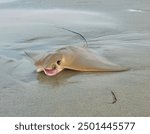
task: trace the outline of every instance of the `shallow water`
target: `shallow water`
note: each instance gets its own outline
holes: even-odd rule
[[[100,1],[96,0],[91,1],[83,0],[69,1],[71,0],[55,1],[47,0],[43,1],[27,0],[17,0],[13,2],[0,3],[0,71],[1,75],[0,80],[0,116],[150,116],[150,111],[149,107],[150,103],[150,58],[150,18],[149,1],[145,0],[141,2],[137,0],[130,1],[126,0],[116,0],[112,2],[101,0]],[[83,34],[88,42],[89,48],[99,55],[102,55],[114,63],[124,66],[130,67],[131,71],[116,73],[86,73],[67,70],[54,77],[48,77],[41,73],[36,73],[34,65],[28,59],[23,52],[27,50],[34,51],[52,51],[68,45],[83,45],[84,41],[79,36],[59,28],[57,28],[58,26],[67,28]],[[117,102],[112,105],[113,97],[110,91],[113,91],[117,98]]]

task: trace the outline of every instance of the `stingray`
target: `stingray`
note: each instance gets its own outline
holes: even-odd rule
[[[129,68],[122,67],[113,63],[112,63],[103,57],[97,55],[90,50],[89,50],[86,39],[80,34],[76,32],[63,28],[61,28],[70,31],[77,34],[84,39],[85,43],[85,45],[83,46],[67,46],[59,49],[53,52],[45,52],[44,54],[34,53],[25,52],[34,62],[35,67],[36,65],[37,71],[38,72],[42,72],[42,71],[48,76],[54,76],[56,75],[65,69],[68,69],[77,71],[100,72],[114,72],[127,71],[128,69]]]

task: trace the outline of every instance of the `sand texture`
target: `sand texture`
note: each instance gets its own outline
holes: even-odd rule
[[[101,116],[150,116],[150,22],[149,0],[145,0],[141,2],[136,0],[131,1],[129,0],[117,0],[110,2],[103,0],[98,1],[94,0],[90,1],[86,0],[79,1],[67,0],[56,1],[48,0],[43,1],[41,0],[9,0],[4,2],[0,2],[0,75],[0,116]],[[56,26],[64,27],[78,32],[85,36],[88,42],[90,49],[99,55],[103,56],[114,63],[131,68],[131,70],[124,72],[95,73],[91,72],[79,72],[68,70],[66,70],[54,77],[49,77],[42,73],[36,73],[33,63],[25,56],[24,51],[52,51],[65,46],[74,45],[83,45],[83,42],[79,36],[64,30],[54,27]]]

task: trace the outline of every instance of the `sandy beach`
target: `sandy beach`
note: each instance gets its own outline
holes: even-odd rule
[[[30,117],[39,116],[61,117],[68,116],[82,116],[86,117],[93,116],[97,116],[102,117],[107,116],[111,117],[150,116],[150,31],[150,12],[149,8],[150,2],[147,0],[140,2],[140,0],[133,0],[132,2],[129,0],[114,0],[112,3],[104,0],[94,0],[90,1],[86,0],[63,0],[59,1],[45,0],[9,0],[5,1],[1,0],[0,3],[0,75],[0,116],[19,116],[23,117],[26,116]],[[36,69],[32,62],[27,58],[24,52],[29,50],[32,51],[53,51],[62,47],[72,45],[83,45],[84,42],[76,35],[72,33],[55,27],[57,26],[64,27],[81,33],[88,40],[89,49],[106,58],[113,63],[123,66],[131,68],[129,71],[123,72],[111,72],[107,73],[89,72],[81,72],[66,70],[54,77],[49,77],[42,73],[36,73],[35,70]],[[112,90],[118,100],[114,104],[113,102],[114,97],[111,92]]]

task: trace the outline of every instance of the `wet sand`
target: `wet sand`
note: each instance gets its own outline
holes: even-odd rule
[[[124,1],[114,0],[119,4],[110,3],[103,1],[100,2],[95,0],[89,2],[85,0],[83,1],[71,1],[63,0],[67,3],[63,5],[60,1],[53,2],[49,0],[41,3],[41,6],[34,1],[34,0],[26,2],[23,0],[4,3],[0,3],[0,75],[0,116],[84,116],[150,116],[150,59],[150,13],[148,9],[148,0],[142,3],[135,1]],[[112,62],[124,66],[130,67],[131,70],[124,72],[103,73],[81,72],[66,70],[54,77],[49,77],[42,73],[36,73],[34,65],[30,61],[23,52],[27,50],[34,51],[51,51],[69,45],[83,45],[83,41],[78,36],[71,33],[55,27],[56,26],[64,27],[78,32],[84,35],[88,42],[89,48],[99,55],[102,55]],[[114,97],[111,92],[112,90],[118,100],[113,104]]]

